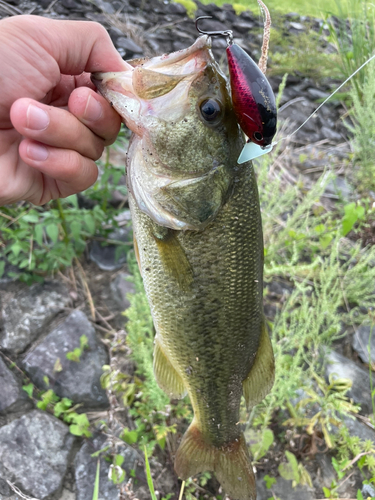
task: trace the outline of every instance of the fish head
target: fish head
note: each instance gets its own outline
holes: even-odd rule
[[[238,166],[237,159],[244,143],[233,109],[228,82],[212,56],[210,37],[202,36],[191,46],[183,50],[158,57],[129,61],[129,70],[118,73],[93,74],[92,79],[99,91],[112,105],[122,117],[124,122],[134,133],[129,150],[127,167],[128,185],[140,209],[152,217],[158,224],[175,229],[190,229],[201,230],[213,219],[225,201]]]

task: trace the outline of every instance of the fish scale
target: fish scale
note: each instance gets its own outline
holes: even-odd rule
[[[219,445],[229,442],[240,435],[240,427],[235,425],[239,419],[239,402],[242,392],[242,382],[249,372],[258,346],[262,323],[262,233],[257,190],[253,168],[249,162],[239,172],[232,196],[214,221],[201,233],[190,231],[180,232],[178,239],[193,270],[194,282],[189,292],[177,290],[174,277],[165,275],[157,244],[149,237],[153,230],[153,223],[150,218],[141,212],[132,198],[130,204],[134,229],[138,243],[142,269],[149,269],[142,272],[146,293],[149,298],[155,327],[172,363],[183,380],[203,429],[209,430],[211,440]],[[233,412],[226,411],[224,416],[218,413],[218,407],[224,399],[230,408],[234,408]],[[240,390],[234,391],[231,387],[232,377]],[[242,225],[243,231],[237,230]]]

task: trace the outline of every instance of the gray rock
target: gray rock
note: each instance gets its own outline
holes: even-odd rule
[[[338,199],[340,197],[345,201],[350,201],[353,193],[353,189],[348,183],[345,178],[338,176],[334,180],[329,182],[323,194],[329,197],[334,197]]]
[[[0,356],[0,390],[1,394],[0,403],[0,413],[6,410],[10,407],[17,401],[19,394],[19,389],[17,381],[13,373],[8,368]]]
[[[299,31],[303,31],[305,30],[305,26],[303,24],[295,22],[290,22],[290,27],[294,29]]]
[[[342,140],[342,138],[341,134],[333,130],[327,126],[323,126],[321,129],[321,133],[324,137],[325,138],[331,140],[329,141],[337,142],[341,140]]]
[[[135,293],[135,287],[133,282],[128,279],[132,276],[127,273],[121,273],[116,276],[116,278],[111,282],[110,287],[113,299],[121,310],[123,311],[130,307],[130,302],[126,295]]]
[[[67,426],[51,415],[37,410],[34,410],[0,429],[0,477],[4,480],[8,480],[15,483],[24,493],[42,500],[60,491],[66,471],[69,455],[75,438],[70,434]]]
[[[363,412],[367,414],[372,413],[372,404],[370,390],[369,372],[361,368],[353,361],[333,351],[326,355],[326,376],[333,375],[338,378],[349,378],[352,382],[352,387],[348,394],[349,397],[353,399],[354,402],[360,404]],[[373,386],[375,386],[375,378],[373,375]]]
[[[101,367],[108,362],[108,357],[104,346],[97,340],[94,329],[83,312],[77,310],[73,312],[32,351],[28,353],[24,360],[23,365],[34,384],[41,388],[47,388],[43,379],[46,375],[49,380],[49,386],[58,396],[70,398],[76,403],[82,403],[91,408],[106,408],[108,404],[107,396],[100,383],[100,378],[102,371]],[[65,355],[80,346],[80,338],[83,334],[87,336],[89,348],[84,350],[79,362],[68,360]],[[56,371],[56,363],[59,359],[61,371]]]
[[[21,385],[16,378],[14,374],[7,366],[0,356],[0,395],[1,393],[0,402],[0,412],[11,412],[20,410],[30,406],[27,394],[22,389]]]
[[[353,348],[358,354],[361,359],[364,363],[369,363],[369,358],[368,347],[370,347],[370,352],[371,362],[374,363],[375,361],[375,327],[367,324],[362,324],[357,330],[353,338],[353,342],[352,344]],[[371,337],[371,343],[370,340],[370,335]]]
[[[311,99],[315,100],[327,98],[329,94],[318,89],[314,88],[308,88],[307,91]]]
[[[363,498],[374,498],[375,496],[375,487],[370,484],[364,484],[361,491]]]
[[[94,240],[90,246],[89,256],[92,261],[96,263],[101,270],[108,271],[113,271],[121,268],[125,264],[127,252],[129,247],[125,247],[113,244],[102,246],[100,242]],[[112,232],[109,236],[111,239],[126,242],[131,242],[131,229],[127,227],[125,228],[120,228]]]
[[[281,477],[277,477],[277,481],[272,487],[272,491],[266,488],[265,481],[261,477],[256,480],[257,488],[257,500],[267,500],[273,496],[273,495],[283,500],[314,500],[315,496],[310,488],[306,486],[297,485],[294,489],[292,486],[292,481],[287,480]]]
[[[182,4],[178,3],[169,3],[166,7],[166,9],[168,13],[169,14],[186,15],[186,9]]]
[[[132,40],[128,38],[122,36],[116,39],[116,46],[117,48],[121,48],[125,50],[127,55],[132,54],[141,54],[143,53],[143,49]]]
[[[253,22],[239,21],[235,23],[235,28],[238,32],[243,33],[247,33],[254,28],[254,24]]]
[[[8,303],[2,305],[2,309],[1,313],[3,320],[3,333],[0,334],[0,346],[14,353],[20,353],[37,338],[40,334],[44,333],[45,329],[55,316],[65,307],[69,304],[70,299],[68,291],[64,285],[54,282],[33,285],[10,299]]]
[[[350,435],[359,437],[362,440],[372,440],[375,446],[375,431],[362,422],[356,418],[353,419],[349,417],[343,417],[343,421],[349,431]]]
[[[108,14],[113,14],[115,13],[115,9],[113,7],[110,2],[107,2],[103,0],[92,0],[95,5],[103,12],[107,13]]]
[[[0,496],[1,494],[0,498],[1,500],[3,496],[7,498],[11,496],[12,494],[12,490],[4,479],[0,478]]]
[[[76,500],[92,500],[93,490],[97,465],[97,458],[91,456],[94,452],[103,448],[108,444],[104,435],[98,435],[95,439],[85,442],[77,454],[75,461],[75,475],[77,491],[76,494]],[[121,467],[126,471],[126,478],[129,479],[131,470],[135,471],[134,486],[135,491],[138,486],[146,484],[146,480],[143,467],[143,460],[137,451],[124,443],[116,448],[116,453],[122,455],[125,459]],[[100,464],[99,498],[102,500],[115,500],[119,498],[118,488],[108,478],[109,468],[110,464],[102,458]]]

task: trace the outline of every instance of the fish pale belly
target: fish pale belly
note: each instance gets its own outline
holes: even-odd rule
[[[242,500],[253,499],[255,489],[250,461],[243,435],[238,424],[240,403],[244,382],[255,370],[260,378],[247,393],[248,401],[260,399],[251,391],[264,395],[272,384],[273,374],[273,357],[269,342],[262,350],[265,354],[263,359],[255,361],[264,329],[262,299],[263,242],[258,194],[253,167],[248,163],[240,166],[230,197],[213,221],[201,232],[168,230],[168,237],[163,240],[155,223],[139,209],[130,195],[130,201],[142,275],[156,330],[155,371],[160,385],[171,395],[182,396],[185,388],[188,393],[194,410],[194,420],[179,448],[192,450],[194,442],[201,459],[189,460],[183,452],[177,454],[176,469],[183,478],[203,470],[214,470],[223,486],[227,483],[230,464],[242,470],[244,482],[252,485],[247,494],[242,491],[244,484],[228,484],[228,492]],[[179,257],[181,277],[175,272],[171,273],[165,257],[171,249]],[[203,460],[205,446],[210,449]],[[228,461],[231,454],[237,459]]]

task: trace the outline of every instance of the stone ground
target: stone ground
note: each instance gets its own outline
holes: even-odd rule
[[[46,380],[56,394],[82,404],[84,411],[95,420],[108,420],[109,396],[100,386],[101,366],[108,363],[108,352],[102,341],[109,329],[122,330],[124,318],[121,314],[129,305],[127,294],[133,291],[124,254],[115,261],[115,248],[101,246],[95,243],[90,248],[82,270],[75,271],[83,280],[79,283],[72,272],[59,273],[54,280],[28,287],[3,277],[0,281],[0,500],[17,498],[6,481],[14,483],[26,494],[39,499],[91,500],[96,467],[92,453],[106,446],[107,436],[99,430],[92,439],[76,438],[70,434],[67,426],[53,416],[35,408],[35,404],[21,388],[26,376],[39,388],[46,388]],[[124,58],[150,56],[184,48],[194,42],[197,36],[194,24],[187,16],[184,8],[180,4],[129,0],[42,0],[33,2],[21,0],[0,1],[0,17],[25,13],[63,19],[86,19],[100,22],[106,27],[116,47]],[[346,130],[339,119],[344,110],[330,103],[293,139],[294,147],[286,150],[291,167],[287,174],[293,177],[302,174],[307,187],[321,174],[329,155],[338,169],[349,151]],[[327,374],[334,372],[353,379],[351,398],[362,405],[362,414],[370,413],[369,376],[365,363],[369,361],[367,350],[369,327],[364,325],[348,339],[353,339],[353,345],[340,346],[328,356]],[[259,54],[260,36],[251,34],[262,27],[260,18],[246,12],[237,17],[231,6],[204,6],[198,2],[198,15],[213,15],[203,28],[210,30],[233,29],[236,42],[256,58]],[[326,96],[334,82],[328,80],[318,85],[308,78],[289,77],[283,97],[280,117],[289,122],[287,130],[294,130],[316,107],[316,99]],[[280,478],[271,490],[266,490],[263,475],[273,467],[258,470],[258,500],[265,500],[273,494],[282,500],[313,500],[323,484],[327,488],[335,475],[329,456],[320,452],[311,463],[316,491],[303,487],[292,488],[291,482]],[[128,473],[133,469],[137,481],[136,494],[139,498],[149,498],[144,474],[142,453],[123,443],[115,451],[124,457],[124,467]],[[152,467],[160,494],[178,491],[178,483],[170,463],[159,463],[155,460]],[[285,300],[291,290],[289,283],[275,281],[268,285],[270,290],[266,311],[270,320],[274,317],[277,306]],[[100,498],[136,498],[129,493],[121,492],[107,479],[109,465],[104,463],[100,473]],[[325,195],[328,204],[341,196],[350,200],[351,189],[342,175],[336,185],[329,186]],[[347,423],[352,433],[375,442],[375,432],[361,419],[355,419]],[[303,33],[306,29],[305,18],[291,15],[284,18],[288,30]],[[82,335],[86,335],[88,345],[84,350],[79,363],[66,359],[66,354],[78,346]],[[355,475],[340,494],[344,498],[354,498],[361,481]],[[213,50],[217,59],[223,61],[224,40],[215,38]],[[91,309],[82,284],[86,281],[96,310]],[[123,369],[131,374],[134,367],[131,362],[124,360]],[[322,20],[309,20],[317,31],[322,27]],[[270,80],[276,92],[281,79],[276,77]],[[302,152],[309,158],[301,165],[298,158]],[[123,231],[118,237],[130,240],[129,231]],[[374,336],[371,355],[375,359]],[[13,366],[13,361],[22,369],[23,374]],[[129,215],[125,209],[124,220]]]

